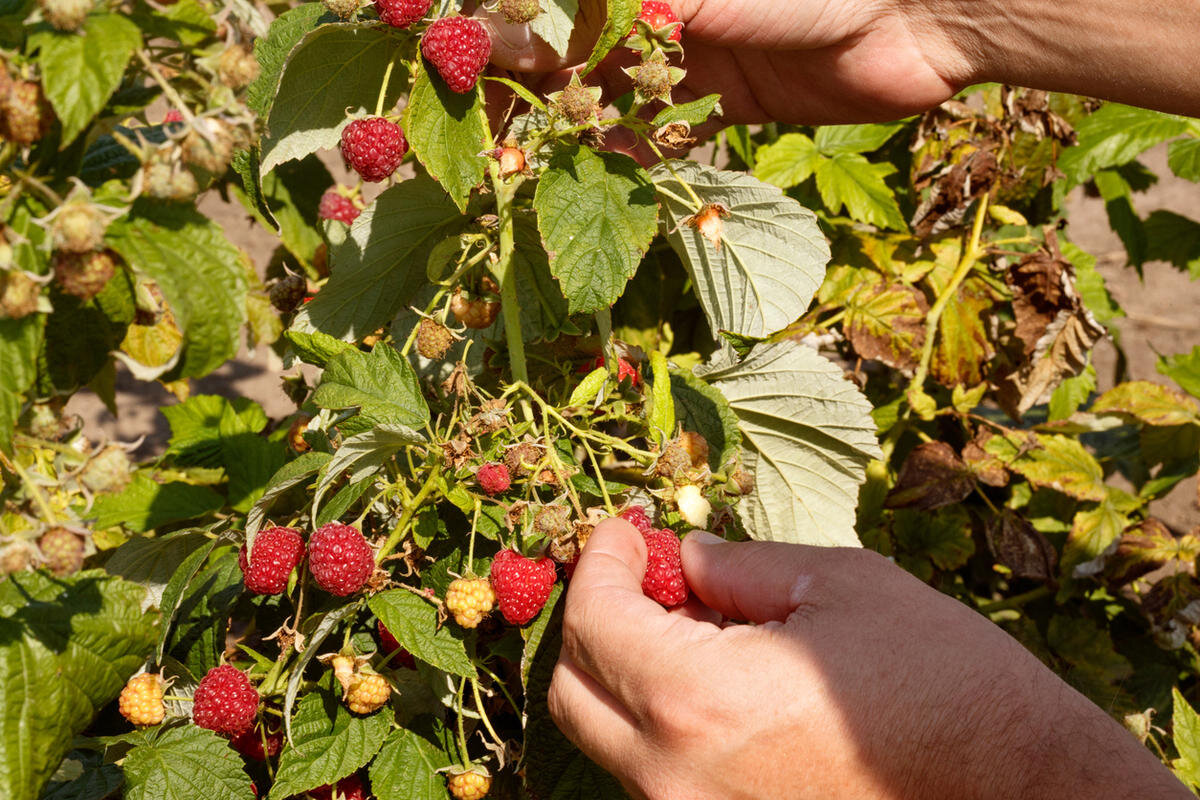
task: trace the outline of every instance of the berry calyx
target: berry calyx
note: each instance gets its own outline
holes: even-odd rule
[[[85,545],[83,538],[64,528],[57,527],[48,529],[39,539],[38,544],[48,568],[55,574],[61,576],[75,573],[81,569],[84,557]]]
[[[451,582],[445,596],[445,606],[453,616],[457,624],[466,629],[472,629],[478,626],[491,611],[496,599],[490,580],[479,578],[458,578]]]
[[[238,559],[246,589],[257,595],[277,595],[285,591],[290,575],[303,559],[305,551],[305,544],[299,532],[292,528],[274,527],[259,532],[248,555],[245,545],[240,549]]]
[[[375,7],[381,21],[390,26],[398,28],[407,28],[424,18],[428,14],[433,0],[376,0]]]
[[[644,509],[638,506],[632,506],[619,513],[618,516],[633,525],[641,533],[645,536],[653,531],[653,525],[649,517]]]
[[[345,162],[367,182],[380,182],[391,176],[400,165],[409,148],[405,135],[399,125],[382,117],[374,116],[352,120],[343,130],[341,137],[340,152]]]
[[[447,787],[451,795],[458,800],[480,800],[488,794],[492,783],[491,776],[477,767],[466,771],[452,772],[448,775]]]
[[[362,589],[374,571],[374,553],[360,531],[352,526],[330,523],[318,529],[309,539],[308,548],[309,569],[316,584],[322,589],[337,596],[347,596]]]
[[[255,727],[233,738],[230,743],[232,747],[245,757],[254,761],[263,762],[278,755],[282,748],[283,740],[283,735],[281,731],[265,732],[259,728]]]
[[[527,24],[535,19],[543,12],[539,0],[500,0],[498,7],[506,22],[516,25]]]
[[[334,220],[351,226],[361,213],[361,209],[348,197],[341,193],[335,188],[331,188],[322,195],[318,209],[318,217],[322,220]]]
[[[642,585],[643,593],[669,609],[685,603],[689,592],[682,570],[680,540],[671,530],[652,530],[643,534],[648,550],[647,566]]]
[[[366,800],[367,792],[361,778],[355,773],[340,780],[334,785],[325,785],[311,790],[307,793],[315,800]]]
[[[476,473],[476,479],[481,489],[489,496],[495,496],[508,490],[511,485],[511,473],[505,464],[497,462],[491,462],[481,466]]]
[[[129,679],[119,696],[118,703],[119,711],[123,717],[136,726],[150,726],[160,724],[166,715],[163,700],[162,680],[158,674],[142,673]]]
[[[676,26],[668,38],[671,42],[679,42],[682,37],[682,25],[676,25],[680,21],[668,2],[661,0],[643,0],[642,7],[637,19],[646,23],[652,30],[657,31],[672,25]],[[636,26],[630,33],[631,36],[636,34]]]
[[[387,657],[394,660],[398,664],[408,669],[416,669],[416,662],[414,656],[400,645],[398,641],[382,621],[377,620],[377,631],[379,639],[381,652]]]
[[[490,60],[491,42],[489,35],[480,22],[471,17],[453,16],[437,20],[427,29],[421,40],[421,50],[423,55],[434,67],[450,89],[457,93],[464,94],[474,90],[479,76]]]
[[[557,576],[554,562],[548,558],[531,559],[511,549],[500,551],[494,558],[491,571],[491,580],[498,606],[506,621],[513,625],[524,625],[538,615],[549,597]]]
[[[389,700],[391,693],[391,686],[383,676],[376,673],[359,673],[352,680],[344,696],[344,700],[350,711],[359,714],[370,714],[383,707]]]
[[[199,683],[193,696],[193,720],[197,726],[208,729],[231,738],[247,731],[253,727],[260,698],[259,694],[244,673],[230,665],[221,665],[209,670]]]

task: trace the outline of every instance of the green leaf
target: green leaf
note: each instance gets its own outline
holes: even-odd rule
[[[746,337],[765,337],[789,325],[803,314],[822,281],[831,251],[813,213],[775,188],[743,174],[717,170],[697,163],[672,162],[673,175],[665,166],[656,167],[652,174],[657,184],[668,241],[687,267],[712,330],[729,332]],[[719,231],[709,230],[717,244],[689,221],[698,210],[680,179],[690,186],[706,206],[720,205],[729,216],[717,216]]]
[[[1047,644],[1070,666],[1065,675],[1066,680],[1097,703],[1114,704],[1116,689],[1133,675],[1133,669],[1128,659],[1116,652],[1109,630],[1088,619],[1057,615],[1050,619],[1046,635]]]
[[[110,353],[120,345],[135,314],[134,296],[129,278],[122,270],[116,274],[95,297],[87,302],[54,290],[51,295],[56,311],[47,318],[44,332],[45,368],[39,388],[43,393],[51,392],[43,381],[49,380],[56,391],[67,394],[91,382],[110,362]]]
[[[698,433],[709,443],[709,464],[712,469],[719,470],[735,456],[742,443],[742,437],[737,416],[722,392],[689,372],[676,370],[671,373],[671,392],[674,399],[676,416],[683,429]]]
[[[308,33],[292,51],[282,74],[267,122],[268,134],[263,138],[261,171],[265,174],[281,163],[338,145],[342,128],[348,122],[347,109],[353,114],[363,111],[373,113],[384,75],[401,42],[387,31],[357,24],[327,24]],[[385,110],[392,108],[407,84],[402,65],[392,74],[384,104]]]
[[[177,458],[180,464],[211,467],[222,466],[221,453],[221,438],[247,434],[257,434],[266,427],[268,420],[260,405],[246,398],[227,399],[216,395],[194,395],[181,403],[160,409],[172,431],[166,451]]]
[[[390,345],[383,344],[366,353],[356,349],[349,350],[334,358],[327,367],[312,397],[312,401],[320,407],[334,409],[359,408],[362,416],[374,424],[388,424],[421,429],[429,419],[429,410],[422,396],[416,374],[406,358]]]
[[[542,11],[530,24],[530,28],[541,38],[561,57],[565,57],[579,7],[579,0],[541,0]]]
[[[328,362],[338,355],[354,348],[352,344],[316,331],[309,333],[293,330],[284,332],[283,336],[291,346],[298,358],[307,363],[324,369]]]
[[[1075,184],[1084,182],[1094,173],[1104,169],[1129,163],[1142,153],[1158,144],[1180,136],[1188,130],[1188,121],[1184,118],[1113,103],[1108,103],[1094,113],[1077,122],[1078,144],[1064,152],[1058,162],[1058,166]]]
[[[371,766],[369,774],[372,793],[379,800],[449,800],[445,777],[439,770],[454,764],[455,760],[435,744],[411,730],[402,729],[391,732]]]
[[[84,130],[101,110],[120,83],[129,59],[141,45],[141,34],[136,24],[118,14],[91,14],[86,19],[81,33],[68,33],[46,30],[30,36],[29,49],[39,49],[38,58],[45,92],[63,127],[61,146],[66,147]]]
[[[246,525],[247,543],[251,544],[254,536],[261,528],[274,500],[293,487],[298,485],[319,472],[332,457],[329,453],[314,451],[303,454],[279,468],[268,482],[263,494],[248,514]]]
[[[950,506],[933,512],[904,509],[895,512],[893,531],[898,546],[909,556],[919,556],[930,561],[938,570],[955,570],[965,565],[975,550],[970,517],[963,506]]]
[[[185,588],[175,616],[173,629],[167,633],[166,646],[161,648],[184,665],[193,676],[201,676],[220,663],[225,650],[230,613],[243,592],[242,575],[235,548],[223,547],[216,551],[195,575]]]
[[[555,619],[555,611],[563,593],[563,584],[557,581],[552,587],[551,592],[544,606],[530,625],[522,629],[521,634],[525,641],[521,659],[521,681],[523,689],[527,689],[530,673],[537,658],[543,641],[550,626]]]
[[[305,695],[292,722],[292,746],[285,749],[281,755],[275,782],[270,791],[270,800],[280,800],[319,786],[336,782],[366,765],[382,746],[391,726],[390,714],[379,712],[365,716],[354,715],[329,692],[313,691]]]
[[[856,153],[840,152],[832,157],[821,158],[816,165],[817,187],[826,206],[831,213],[838,213],[843,206],[853,219],[887,229],[907,230],[907,225],[892,191],[883,180],[897,170],[891,163],[873,163]]]
[[[322,4],[309,2],[288,10],[272,21],[267,35],[256,39],[254,50],[260,69],[259,77],[247,89],[247,106],[260,117],[267,118],[279,84],[279,80],[289,55],[300,41],[319,26],[323,18],[328,19],[333,17]]]
[[[815,145],[822,154],[832,156],[841,153],[865,153],[879,149],[907,124],[904,120],[885,124],[838,125],[820,126],[816,132]]]
[[[607,0],[607,20],[585,66],[580,73],[581,77],[587,75],[600,64],[616,45],[628,37],[641,8],[641,0]]]
[[[1076,273],[1076,287],[1086,307],[1101,324],[1106,325],[1114,319],[1125,316],[1123,311],[1109,292],[1104,277],[1096,270],[1096,259],[1072,243],[1060,239],[1061,251],[1066,259],[1074,266]]]
[[[66,758],[59,767],[54,779],[48,783],[39,800],[103,800],[111,795],[124,781],[122,769],[114,763],[106,762],[103,753],[95,751],[73,750]]]
[[[161,379],[167,381],[190,377],[202,377],[235,356],[240,346],[240,330],[245,318],[245,302],[249,265],[246,255],[228,240],[220,226],[189,206],[138,201],[131,214],[109,226],[106,240],[136,272],[154,280],[162,291],[184,336],[179,363]]]
[[[692,126],[697,126],[705,122],[713,113],[720,113],[720,104],[721,96],[717,94],[711,94],[690,102],[668,106],[657,114],[651,124],[655,127],[661,127],[676,122],[686,122]]]
[[[1049,404],[1049,422],[1065,420],[1074,414],[1091,396],[1097,385],[1097,374],[1093,365],[1089,364],[1083,373],[1075,377],[1068,378],[1053,392]]]
[[[397,589],[379,593],[370,598],[369,605],[371,610],[384,624],[402,646],[417,658],[437,668],[455,675],[473,678],[476,674],[475,667],[468,657],[462,640],[446,627],[439,627],[437,610],[430,603],[406,590]]]
[[[148,37],[168,39],[193,48],[217,31],[217,22],[197,0],[178,0],[178,2],[168,5],[157,11],[142,3],[136,4],[134,13],[130,16]]]
[[[1183,696],[1177,687],[1172,687],[1172,740],[1179,757],[1171,765],[1176,774],[1193,788],[1200,788],[1200,717]]]
[[[36,376],[37,355],[41,349],[44,321],[43,315],[31,315],[20,320],[6,319],[0,321],[0,362],[6,366],[0,373],[0,451],[12,453],[12,430],[19,416],[24,394],[32,385]]]
[[[458,93],[451,91],[440,78],[433,79],[425,68],[423,61],[419,61],[410,97],[404,113],[404,131],[418,160],[450,196],[461,211],[465,212],[471,192],[482,183],[489,159],[484,153],[491,138],[480,92]]]
[[[1197,346],[1189,353],[1160,358],[1157,363],[1158,372],[1174,380],[1177,384],[1194,397],[1200,398],[1200,346]]]
[[[194,552],[215,540],[210,540],[202,533],[194,531],[181,531],[157,537],[134,537],[115,550],[105,564],[105,569],[108,573],[145,587],[152,605],[159,606],[164,590],[179,566]]]
[[[1195,182],[1200,182],[1200,138],[1188,138],[1172,142],[1168,149],[1168,163],[1169,167],[1175,175],[1183,179]]]
[[[97,572],[84,572],[63,580],[40,573],[15,573],[0,582],[0,796],[14,800],[34,800],[70,748],[73,737],[85,729],[99,709],[113,700],[151,651],[156,633],[157,615],[142,612],[144,588]]]
[[[614,153],[598,153],[585,147],[570,146],[555,153],[540,180],[534,198],[542,238],[550,258],[550,271],[559,281],[572,313],[588,313],[610,308],[621,295],[640,262],[656,232],[657,209],[649,176],[629,157]]]
[[[801,184],[814,174],[820,157],[813,139],[803,134],[788,132],[772,143],[758,148],[753,174],[760,180],[786,190]]]
[[[209,488],[180,482],[159,483],[155,480],[153,470],[142,470],[135,473],[130,483],[120,494],[99,495],[88,515],[96,529],[102,530],[120,525],[133,532],[144,532],[167,524],[198,518],[220,509],[224,502],[221,496]]]
[[[1074,516],[1068,538],[1063,550],[1061,565],[1063,576],[1076,577],[1093,574],[1097,568],[1085,568],[1081,574],[1075,569],[1100,557],[1117,539],[1130,521],[1110,497],[1107,496],[1094,507],[1078,511]]]
[[[323,469],[312,503],[314,510],[318,508],[323,497],[332,484],[345,476],[348,483],[354,484],[377,473],[392,456],[406,446],[422,444],[426,442],[425,436],[406,426],[391,424],[379,424],[364,432],[345,439]]]
[[[156,650],[156,658],[159,662],[163,660],[173,627],[175,617],[187,592],[191,588],[193,579],[197,576],[217,545],[218,540],[204,537],[204,541],[200,543],[179,563],[162,590],[158,605],[163,615]]]
[[[749,533],[756,539],[833,546],[853,546],[859,543],[854,529],[859,486],[865,481],[866,468],[871,459],[881,458],[869,402],[843,375],[842,369],[792,339],[758,347],[740,364],[721,365],[704,376],[724,394],[740,422],[743,439],[743,464],[755,478],[755,491],[741,502],[737,510]]]
[[[131,737],[137,744],[126,756],[123,765],[127,783],[123,800],[195,800],[200,797],[210,800],[250,800],[256,796],[241,759],[225,740],[210,731],[191,725],[168,729],[139,732]]]
[[[421,177],[401,182],[385,191],[356,220],[349,237],[331,252],[332,276],[324,288],[297,316],[292,329],[304,332],[318,331],[340,339],[361,339],[378,329],[406,307],[418,290],[426,284],[426,265],[431,251],[441,241],[464,230],[469,223],[439,185],[428,178]]]
[[[1144,230],[1147,243],[1145,256],[1147,260],[1159,260],[1169,262],[1178,269],[1187,271],[1193,280],[1200,279],[1200,222],[1170,211],[1160,210],[1151,213],[1144,223]]]

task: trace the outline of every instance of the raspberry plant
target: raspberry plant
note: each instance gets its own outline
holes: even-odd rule
[[[558,648],[562,593],[595,523],[618,514],[643,532],[652,556],[643,590],[667,607],[686,601],[677,537],[696,526],[730,537],[873,548],[998,622],[1126,724],[1193,786],[1200,786],[1195,711],[1199,533],[1169,529],[1151,505],[1200,468],[1200,350],[1161,359],[1164,383],[1101,381],[1089,355],[1121,313],[1089,255],[1071,243],[1062,205],[1068,189],[1089,183],[1102,194],[1133,265],[1158,258],[1200,275],[1200,223],[1167,211],[1139,218],[1128,199],[1150,180],[1137,155],[1164,142],[1178,177],[1200,180],[1200,127],[1189,119],[990,85],[914,119],[868,126],[731,128],[700,141],[722,110],[719,96],[685,97],[687,35],[667,3],[614,0],[588,63],[553,93],[487,67],[487,27],[507,17],[565,53],[577,12],[576,0],[503,1],[476,20],[447,0],[332,1],[276,7],[272,23],[242,4],[220,9],[195,1],[107,6],[48,0],[0,8],[0,166],[0,471],[0,609],[0,796],[236,800],[267,798],[623,797],[619,784],[571,747],[549,719],[545,695]],[[116,362],[139,379],[164,383],[181,401],[162,410],[172,434],[161,458],[135,465],[120,445],[87,442],[62,407],[84,385],[113,403]],[[190,394],[188,384],[233,356],[243,332],[282,357],[295,415],[272,421],[250,400]],[[194,200],[205,189],[229,195],[280,242],[265,285]],[[624,58],[627,94],[605,97],[594,70],[612,53]],[[616,129],[638,140],[641,162],[603,147]],[[344,158],[358,177],[338,186],[328,166]],[[707,143],[703,161],[672,157]]]

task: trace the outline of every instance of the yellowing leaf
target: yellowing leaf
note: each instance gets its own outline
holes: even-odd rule
[[[1116,413],[1132,416],[1147,425],[1162,426],[1185,425],[1191,423],[1200,424],[1200,407],[1195,400],[1165,386],[1145,381],[1136,381],[1120,385],[1101,396],[1092,407],[1093,414]]]

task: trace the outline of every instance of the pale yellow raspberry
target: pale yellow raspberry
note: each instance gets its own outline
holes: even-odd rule
[[[457,623],[464,628],[475,628],[491,611],[495,602],[495,595],[489,580],[480,578],[460,578],[453,581],[448,588],[445,599],[446,607],[453,615]]]
[[[484,773],[472,770],[467,772],[451,773],[448,779],[448,788],[451,794],[458,800],[479,800],[487,795],[492,782],[491,776]]]
[[[157,725],[163,721],[165,714],[161,677],[156,674],[144,673],[131,677],[119,695],[119,712],[132,724],[140,726]]]
[[[354,678],[345,695],[345,701],[348,708],[354,713],[363,714],[373,713],[387,703],[391,693],[391,686],[383,676],[375,673],[361,673]]]

